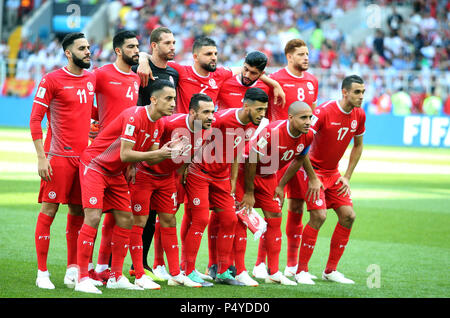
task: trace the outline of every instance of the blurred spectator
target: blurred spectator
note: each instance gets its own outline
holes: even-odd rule
[[[430,95],[425,98],[423,102],[423,110],[424,114],[429,115],[440,115],[443,107],[442,100],[442,99],[437,92],[435,95],[435,88],[433,87]]]
[[[391,34],[396,35],[400,30],[402,26],[402,24],[404,20],[401,14],[398,13],[396,8],[396,4],[394,2],[392,5],[392,13],[388,16],[387,21],[388,26]]]
[[[391,98],[392,106],[392,113],[395,115],[401,115],[399,116],[407,115],[411,114],[412,106],[412,101],[410,95],[401,87],[399,91],[393,94],[392,94]]]

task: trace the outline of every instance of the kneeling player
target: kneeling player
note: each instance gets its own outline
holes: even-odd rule
[[[154,164],[172,156],[173,152],[167,143],[159,150],[159,142],[163,129],[163,123],[159,119],[164,116],[171,115],[175,106],[175,89],[172,83],[161,79],[155,86],[151,99],[151,105],[145,106],[128,108],[97,136],[93,143],[85,150],[80,159],[80,180],[82,188],[82,201],[85,214],[85,219],[78,238],[77,262],[79,267],[79,279],[74,290],[90,293],[101,293],[88,278],[88,266],[98,226],[102,215],[102,211],[112,209],[116,223],[113,230],[111,243],[112,247],[111,276],[107,283],[107,288],[136,289],[159,289],[159,285],[155,283],[147,276],[135,280],[135,285],[131,284],[122,273],[123,262],[128,250],[129,239],[133,221],[130,204],[130,196],[126,179],[122,172],[133,162],[145,161]]]
[[[189,104],[189,114],[177,114],[164,118],[164,131],[160,142],[165,143],[178,136],[184,136],[188,141],[181,156],[175,159],[167,159],[156,165],[150,165],[144,162],[137,165],[136,179],[134,183],[130,183],[131,201],[135,220],[130,241],[130,253],[132,257],[136,278],[140,277],[144,274],[142,246],[142,233],[148,218],[149,209],[154,210],[158,212],[160,236],[162,247],[166,254],[171,276],[168,280],[168,284],[173,286],[182,285],[190,287],[202,287],[200,283],[195,282],[180,272],[178,243],[175,214],[178,208],[177,199],[177,185],[180,181],[177,174],[177,170],[183,167],[185,163],[189,163],[195,151],[201,147],[203,142],[203,130],[209,129],[213,120],[214,105],[210,97],[204,94],[194,94]]]
[[[313,136],[309,129],[311,121],[312,111],[306,103],[298,101],[291,104],[288,111],[289,119],[272,122],[249,145],[245,153],[246,161],[244,166],[240,168],[236,190],[236,199],[241,202],[241,208],[246,208],[249,212],[253,207],[262,209],[267,223],[267,230],[263,238],[267,250],[268,266],[269,275],[264,279],[268,283],[277,283],[285,285],[297,285],[286,277],[279,271],[279,256],[281,249],[281,206],[280,202],[284,197],[284,193],[276,193],[278,182],[276,172],[294,160],[296,169],[300,167],[309,149]],[[245,270],[243,252],[236,256],[236,266],[238,274]],[[241,259],[237,260],[240,254]]]

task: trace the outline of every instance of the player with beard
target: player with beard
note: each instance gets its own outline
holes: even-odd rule
[[[220,89],[223,83],[234,75],[242,73],[242,67],[233,68],[217,67],[218,55],[217,45],[211,38],[205,37],[195,39],[192,50],[194,63],[193,65],[181,65],[175,62],[167,63],[178,71],[180,82],[177,88],[177,113],[188,113],[189,102],[192,95],[196,93],[204,93],[211,97],[214,103],[216,104]],[[279,83],[262,74],[260,78],[264,83],[273,88],[273,95],[276,102],[284,105],[285,99],[285,94]],[[149,77],[152,78],[152,74],[147,62],[148,54],[143,52],[140,54],[139,63],[138,74],[141,78],[141,83],[146,83]]]
[[[305,42],[300,39],[292,39],[285,45],[285,54],[287,61],[287,66],[271,74],[270,77],[278,81],[283,88],[286,94],[286,105],[289,105],[296,101],[300,101],[304,102],[310,106],[313,111],[316,106],[318,94],[318,82],[315,76],[308,72],[309,62],[309,51]],[[291,181],[287,186],[288,198],[288,214],[286,224],[287,248],[287,264],[284,273],[287,277],[295,276],[298,251],[303,227],[302,223],[303,207],[303,199],[300,198],[300,192],[295,190],[295,183],[297,179],[304,178],[306,174],[313,175],[308,156],[304,161],[304,166]],[[259,244],[257,261],[253,270],[253,275],[258,278],[267,278],[266,261],[266,249],[264,245],[265,240],[261,239]],[[288,108],[276,103],[273,97],[269,99],[268,119],[272,121],[284,119],[288,119]],[[311,179],[310,190],[312,194],[317,195],[321,185],[318,179]],[[281,171],[277,173],[282,175],[285,171]],[[292,191],[288,191],[292,187]]]
[[[109,125],[122,111],[130,107],[137,105],[140,80],[136,73],[131,71],[131,67],[137,64],[139,55],[139,43],[137,39],[136,34],[130,31],[120,31],[113,37],[113,48],[116,55],[115,62],[98,68],[94,72],[97,80],[96,93],[97,106],[93,108],[92,118],[99,121],[99,132]],[[90,268],[90,274],[91,278],[106,283],[109,277],[108,265],[111,254],[111,239],[113,228],[115,224],[114,216],[110,213],[105,213],[102,228],[102,233],[96,269]]]
[[[263,74],[268,61],[267,56],[263,53],[258,51],[254,51],[247,54],[244,61],[241,73],[229,79],[221,86],[217,102],[218,110],[233,108],[243,103],[243,99],[247,90],[253,87],[257,87],[263,89],[267,95],[270,89],[258,78]],[[215,279],[217,270],[217,256],[216,245],[218,226],[217,213],[211,213],[210,220],[207,228],[208,234],[208,246],[209,252],[208,275]],[[245,243],[247,227],[242,222],[238,221],[236,228],[235,240],[230,261],[230,271],[236,276],[234,256],[236,250],[242,250],[241,246]],[[245,281],[254,284],[250,277],[245,277]],[[233,175],[231,180],[235,180],[237,176]],[[244,277],[242,274],[239,279]]]
[[[66,231],[67,247],[67,269],[64,282],[68,287],[73,287],[77,276],[77,243],[78,233],[83,223],[83,213],[81,199],[81,190],[78,169],[80,155],[87,146],[90,123],[91,111],[93,105],[96,80],[95,75],[85,70],[90,67],[90,46],[83,33],[70,33],[63,38],[62,45],[68,64],[62,68],[45,75],[39,85],[34,100],[30,120],[30,129],[38,159],[38,173],[41,178],[40,190],[38,201],[42,203],[35,230],[35,239],[38,267],[36,284],[39,288],[54,289],[55,287],[49,278],[50,275],[47,268],[47,261],[50,239],[50,228],[60,204],[68,204],[68,210]],[[46,114],[49,126],[44,145],[41,123]]]
[[[142,106],[148,104],[150,99],[151,93],[155,80],[162,79],[169,80],[177,87],[179,78],[178,71],[168,65],[168,61],[173,60],[175,55],[175,39],[173,33],[167,27],[158,27],[151,32],[150,37],[150,43],[152,54],[147,60],[153,74],[153,79],[149,80],[147,85],[139,87],[139,96],[137,104]],[[158,240],[160,232],[157,228],[156,218],[157,214],[155,210],[151,209],[149,213],[147,222],[142,233],[143,264],[146,274],[150,275],[153,279],[158,280],[164,278],[168,279],[169,276],[165,267],[163,254],[160,240]],[[153,269],[148,263],[148,255],[154,235],[157,239],[154,244],[155,252],[155,261]],[[134,65],[132,69],[136,74],[138,65]],[[133,264],[130,270],[130,274],[134,275]],[[155,228],[157,231],[155,236]]]
[[[242,103],[246,91],[251,87],[258,87],[263,89],[268,95],[269,89],[260,79],[261,75],[263,75],[267,62],[267,56],[263,53],[258,51],[254,51],[247,54],[245,58],[241,73],[229,79],[221,86],[217,100],[218,111],[228,108],[232,108]]]

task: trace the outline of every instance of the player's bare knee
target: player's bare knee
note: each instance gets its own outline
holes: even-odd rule
[[[311,226],[316,229],[319,229],[325,221],[326,219],[326,210],[313,210],[311,211],[310,212],[310,218],[309,222],[310,226]]]
[[[55,217],[59,207],[59,204],[55,203],[43,202],[41,206],[40,214],[41,213],[45,214],[51,217]]]
[[[85,223],[90,226],[97,229],[101,220],[102,213],[96,209],[85,209],[85,213],[84,222]]]
[[[68,204],[68,213],[72,215],[79,216],[84,216],[84,212],[82,207],[81,205],[73,204]]]
[[[117,227],[118,226],[127,229],[131,229],[134,223],[134,218],[132,213],[123,211],[115,211],[114,213]]]
[[[288,199],[288,210],[292,212],[300,214],[303,213],[304,200],[294,199]]]
[[[140,215],[141,216],[135,215],[134,216],[134,225],[140,227],[144,228],[146,225],[148,218],[148,216]]]
[[[158,213],[159,220],[161,228],[162,227],[175,227],[176,225],[176,218],[174,214],[164,213]]]

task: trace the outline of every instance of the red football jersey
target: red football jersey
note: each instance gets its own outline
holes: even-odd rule
[[[113,63],[102,66],[94,71],[97,80],[96,87],[97,108],[99,120],[99,129],[100,131],[111,122],[125,109],[137,105],[140,81],[139,76],[133,72],[126,73],[118,69],[118,67]]]
[[[138,166],[139,169],[145,169],[145,171],[153,175],[162,176],[170,175],[173,173],[185,163],[190,163],[193,155],[203,144],[203,140],[204,130],[202,129],[195,133],[189,126],[188,122],[189,118],[189,114],[175,114],[170,116],[162,118],[164,125],[164,130],[162,134],[160,144],[163,145],[175,138],[183,136],[187,137],[189,141],[185,150],[180,156],[174,159],[167,159],[155,165],[150,165],[145,162],[140,163]]]
[[[304,155],[308,153],[313,137],[313,133],[311,130],[306,134],[301,134],[298,136],[293,136],[289,130],[289,120],[280,120],[271,123],[255,138],[246,147],[245,155],[247,158],[251,149],[259,154],[259,160],[257,163],[257,168],[256,173],[263,176],[273,174],[284,167],[293,160],[295,156]]]
[[[194,157],[194,163],[190,168],[199,170],[216,178],[229,178],[230,174],[229,168],[234,161],[238,154],[243,152],[245,145],[253,135],[257,127],[251,122],[244,124],[239,120],[238,115],[239,108],[230,108],[216,113],[212,128],[209,132],[208,137],[205,137],[205,144],[202,150],[201,157]]]
[[[216,103],[220,88],[225,81],[233,75],[232,71],[228,68],[221,67],[217,68],[215,72],[210,72],[208,76],[200,76],[195,70],[193,66],[181,65],[172,61],[167,64],[177,70],[179,74],[179,80],[177,88],[177,113],[188,113],[190,100],[193,94],[200,93],[204,93],[211,97],[214,103]]]
[[[30,127],[33,140],[42,139],[42,131],[41,124],[43,117],[47,114],[49,126],[44,146],[45,151],[49,154],[70,157],[79,157],[88,144],[88,135],[90,128],[91,109],[93,104],[96,80],[94,74],[86,70],[80,75],[72,74],[64,67],[47,74],[43,77],[39,85],[33,102],[32,111],[30,119]]]
[[[310,158],[312,165],[322,173],[334,173],[338,172],[338,164],[349,144],[354,136],[362,136],[365,132],[365,114],[363,108],[354,108],[351,112],[347,113],[341,108],[338,101],[328,101],[315,109],[312,120],[311,129],[315,133],[314,141],[311,147]]]
[[[243,103],[243,99],[247,90],[252,87],[257,87],[263,89],[269,95],[269,87],[260,80],[258,80],[250,86],[246,86],[242,84],[241,77],[241,73],[235,76],[230,78],[226,81],[223,84],[220,88],[219,94],[217,100],[218,111],[225,109],[231,108],[242,107]]]
[[[311,106],[317,102],[318,92],[318,79],[309,72],[304,71],[302,76],[300,77],[293,75],[286,67],[269,75],[269,77],[277,81],[281,86],[286,96],[286,102],[283,108],[280,104],[274,104],[273,90],[271,88],[269,101],[268,116],[269,120],[274,121],[288,118],[288,109],[291,104],[296,101],[302,101]]]
[[[83,164],[103,174],[112,176],[121,174],[129,164],[120,160],[120,152],[121,140],[126,140],[134,143],[133,151],[148,151],[153,144],[159,144],[161,135],[164,128],[162,120],[152,121],[148,112],[146,106],[134,106],[123,111],[120,115],[101,131],[94,141],[83,153],[80,160]]]

